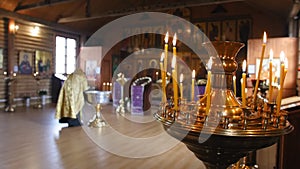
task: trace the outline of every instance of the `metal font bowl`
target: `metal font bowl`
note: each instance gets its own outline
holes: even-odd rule
[[[102,104],[108,104],[109,102],[109,97],[111,92],[110,91],[106,91],[90,90],[86,90],[88,91],[84,91],[84,98],[88,103],[92,105],[100,104],[104,105]]]

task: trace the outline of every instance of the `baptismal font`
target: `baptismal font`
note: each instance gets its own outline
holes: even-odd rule
[[[233,75],[237,69],[237,64],[235,57],[244,44],[237,42],[226,42],[217,41],[213,42],[206,42],[202,45],[207,51],[210,57],[209,59],[213,61],[209,71],[211,81],[207,85],[205,94],[199,97],[199,101],[184,101],[180,100],[175,104],[173,100],[162,102],[158,112],[154,114],[155,118],[162,123],[168,134],[181,141],[210,169],[219,169],[226,168],[235,163],[253,151],[273,145],[279,140],[280,136],[290,133],[294,128],[287,120],[287,112],[280,109],[280,103],[279,105],[269,101],[258,94],[257,96],[239,99],[236,97],[231,89],[233,85],[232,81]],[[177,104],[179,108],[173,106]]]

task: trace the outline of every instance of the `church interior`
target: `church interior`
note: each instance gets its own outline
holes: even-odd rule
[[[109,1],[95,0],[0,0],[0,152],[0,168],[10,169],[27,168],[89,169],[104,168],[150,168],[245,169],[296,169],[300,165],[297,155],[300,150],[300,60],[299,49],[300,31],[300,0],[294,0],[156,0],[130,0],[126,1],[116,0]]]

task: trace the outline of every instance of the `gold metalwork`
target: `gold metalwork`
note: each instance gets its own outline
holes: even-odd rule
[[[126,112],[125,106],[124,91],[124,86],[128,80],[128,79],[125,78],[123,73],[119,73],[118,76],[118,77],[116,81],[120,84],[121,88],[121,97],[119,102],[119,106],[116,108],[116,112],[122,114],[120,115],[124,115]]]
[[[226,168],[232,164],[236,163],[240,158],[245,157],[248,153],[258,149],[270,146],[278,141],[279,137],[292,131],[294,127],[286,120],[286,111],[281,111],[278,116],[274,111],[274,104],[270,103],[264,104],[267,100],[259,96],[257,102],[253,103],[251,97],[247,99],[247,106],[243,108],[240,100],[235,97],[231,89],[232,85],[232,77],[237,68],[237,64],[235,60],[236,55],[240,49],[245,45],[238,42],[219,42],[214,42],[204,43],[203,45],[207,50],[209,55],[213,57],[214,61],[212,72],[212,92],[200,97],[198,103],[189,102],[180,102],[180,112],[174,111],[172,104],[162,103],[158,112],[154,115],[156,119],[162,123],[169,134],[174,137],[182,141],[199,159],[203,161],[207,168]],[[206,115],[206,99],[207,95],[211,95],[211,103],[209,113]],[[263,109],[264,105],[269,107]]]
[[[37,109],[43,108],[42,101],[41,102],[42,98],[40,97],[43,97],[39,95],[40,87],[40,82],[41,78],[39,74],[37,73],[38,74],[34,74],[34,77],[36,81],[37,87],[37,91],[36,89],[37,97],[38,95],[36,106],[35,104],[34,108],[39,108]]]
[[[13,112],[15,111],[14,104],[14,92],[12,88],[13,88],[14,83],[16,79],[15,74],[16,76],[15,72],[14,74],[11,74],[5,77],[4,79],[7,83],[7,90],[8,94],[7,99],[8,97],[7,102],[7,106],[6,104],[5,111],[8,112]]]
[[[76,69],[73,73],[68,76],[67,80],[65,80],[60,92],[56,108],[55,118],[60,119],[65,117],[69,118],[76,119],[77,114],[79,113],[84,105],[85,102],[83,92],[88,89],[88,84],[85,73],[80,69]]]
[[[102,117],[101,112],[101,104],[108,104],[109,102],[110,91],[104,91],[90,90],[86,90],[88,91],[84,91],[84,98],[87,102],[88,103],[95,107],[95,114],[92,119],[88,122],[88,126],[91,127],[98,128],[106,126],[107,124]]]

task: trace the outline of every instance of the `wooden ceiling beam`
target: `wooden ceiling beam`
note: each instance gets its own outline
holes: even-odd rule
[[[74,30],[61,24],[59,24],[52,22],[47,21],[37,18],[32,17],[27,15],[23,15],[13,12],[2,9],[0,9],[0,14],[2,17],[11,18],[12,18],[18,21],[19,20],[20,20],[37,23],[58,31],[68,32],[76,35],[80,34],[82,35],[86,33],[84,32],[79,32],[78,30]]]
[[[79,1],[77,0],[47,0],[40,2],[31,4],[23,5],[22,5],[19,3],[17,7],[16,7],[14,11],[16,12],[24,10],[29,10],[43,7],[52,5],[56,5],[65,3],[69,3],[73,1]]]
[[[228,3],[246,1],[244,0],[204,0],[200,1],[188,1],[164,4],[151,5],[145,6],[141,6],[132,8],[128,8],[119,10],[114,10],[106,12],[106,13],[88,17],[82,16],[75,16],[60,18],[57,23],[67,23],[83,21],[89,20],[106,18],[113,17],[117,17],[131,14],[141,12],[147,12],[161,11],[168,10],[176,8],[191,7],[199,6],[212,5]]]

